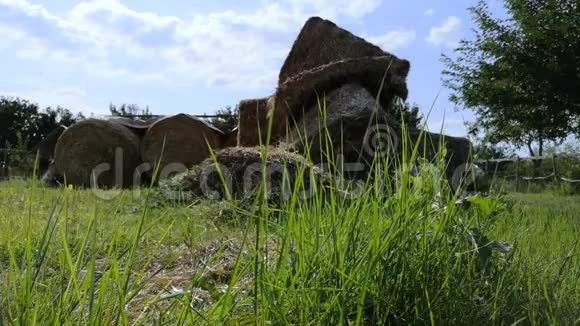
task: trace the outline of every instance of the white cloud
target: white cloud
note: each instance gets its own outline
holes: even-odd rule
[[[283,3],[264,1],[261,7],[252,12],[226,11],[195,16],[187,19],[178,16],[166,15],[132,9],[118,0],[89,0],[78,3],[62,14],[54,14],[41,5],[34,4],[26,0],[0,0],[0,37],[5,36],[0,43],[0,49],[11,50],[18,58],[53,65],[59,65],[70,71],[79,72],[92,78],[119,80],[142,83],[205,81],[209,85],[242,89],[275,88],[278,70],[301,26],[310,15],[321,15],[333,18],[342,17],[359,18],[375,11],[381,5],[381,0],[313,0],[288,0]],[[399,30],[372,39],[389,51],[406,45],[416,39],[415,31]]]
[[[27,16],[33,17],[38,16],[43,17],[46,19],[58,19],[49,13],[42,5],[32,4],[25,0],[0,0],[0,5],[9,8],[14,11],[22,12]]]
[[[429,9],[427,9],[424,14],[427,16],[431,16],[435,15],[436,11],[435,9],[431,8]]]
[[[456,47],[462,35],[463,27],[463,23],[458,17],[454,16],[450,16],[440,25],[431,28],[428,36],[425,40],[429,43],[438,46],[443,46],[451,48]]]
[[[415,41],[416,37],[416,32],[413,30],[396,30],[385,34],[380,36],[368,37],[367,40],[379,46],[384,50],[388,52],[391,52],[404,47]]]
[[[360,18],[375,11],[381,4],[382,0],[290,0],[291,3],[302,6],[307,5],[311,7],[321,15],[334,20],[340,16],[345,16],[353,18]]]

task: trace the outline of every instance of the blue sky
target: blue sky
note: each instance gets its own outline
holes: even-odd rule
[[[354,33],[411,62],[411,70],[409,78],[410,101],[418,103],[426,112],[439,94],[429,120],[430,130],[439,130],[445,116],[445,132],[454,135],[465,135],[463,121],[474,119],[471,113],[458,110],[447,100],[449,93],[442,87],[440,53],[450,54],[459,39],[470,35],[470,21],[466,8],[475,4],[475,0],[407,1],[375,0],[198,1],[108,0],[79,1],[57,0],[0,0],[0,95],[13,95],[26,98],[45,106],[61,105],[75,111],[106,115],[109,103],[134,103],[149,107],[157,114],[187,113],[195,114],[212,112],[227,105],[234,105],[243,99],[270,95],[275,89],[279,69],[304,21],[310,16],[319,16],[330,19]]]

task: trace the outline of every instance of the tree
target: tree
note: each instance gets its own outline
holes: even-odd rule
[[[224,107],[226,108],[218,109],[215,114],[217,116],[210,119],[210,123],[217,128],[221,130],[225,133],[231,132],[234,128],[238,126],[239,116],[239,111],[237,105],[234,109],[230,106]]]
[[[577,0],[504,0],[507,18],[494,18],[485,1],[480,0],[479,4],[469,9],[477,28],[473,40],[462,40],[454,58],[443,56],[442,60],[446,67],[444,84],[453,91],[451,101],[475,112],[477,120],[470,125],[470,133],[474,135],[484,133],[486,141],[492,144],[507,142],[518,148],[526,146],[532,156],[542,156],[547,141],[561,142],[572,133],[579,133],[580,111],[580,40],[580,7]]]
[[[55,109],[48,107],[38,113],[35,118],[34,124],[36,125],[33,133],[29,135],[30,139],[30,144],[33,146],[45,139],[48,135],[60,125],[68,127],[81,120],[86,119],[82,113],[73,114],[70,110],[57,106]]]
[[[23,138],[35,132],[36,130],[35,118],[38,114],[38,105],[30,102],[26,100],[14,97],[2,97],[0,99],[0,147],[8,147],[17,144],[19,141],[18,133]],[[28,140],[24,141],[28,146]],[[20,138],[20,143],[24,140]]]
[[[49,107],[41,111],[38,105],[27,100],[14,97],[4,97],[0,96],[0,147],[8,147],[17,145],[17,144],[29,149],[41,141],[51,132],[60,125],[68,126],[85,117],[81,114],[74,114],[67,109],[59,107],[53,109]]]
[[[411,105],[407,102],[399,101],[395,106],[395,117],[396,121],[403,121],[407,128],[416,129],[421,129],[423,125],[421,125],[423,117],[420,113],[420,107],[415,103]]]
[[[479,161],[480,160],[486,160],[501,159],[515,156],[515,152],[510,148],[504,145],[504,146],[496,144],[490,144],[485,142],[485,140],[479,139],[474,146],[474,159]]]
[[[118,107],[112,103],[109,105],[109,109],[112,116],[124,117],[132,119],[138,119],[144,117],[149,117],[154,116],[147,105],[144,109],[135,104],[122,104]]]

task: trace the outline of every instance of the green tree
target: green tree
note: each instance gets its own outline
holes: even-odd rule
[[[545,144],[550,141],[561,142],[571,134],[579,132],[580,112],[580,40],[580,7],[577,0],[503,0],[507,18],[499,18],[492,15],[485,1],[481,0],[476,6],[469,9],[476,26],[473,39],[462,40],[454,58],[443,55],[445,85],[454,92],[450,99],[457,104],[474,111],[478,119],[470,125],[470,133],[475,135],[483,133],[486,141],[492,144],[507,142],[518,148],[527,147],[531,156],[543,156]]]
[[[27,100],[15,97],[4,97],[0,96],[0,147],[20,146],[29,149],[41,141],[51,132],[60,125],[68,126],[85,117],[81,114],[73,114],[70,110],[59,107],[54,109],[49,107],[43,110],[39,109],[38,105]]]
[[[422,129],[422,121],[423,117],[420,113],[420,109],[417,103],[411,104],[407,102],[399,101],[395,106],[395,119],[398,121],[404,121],[407,128],[418,129]]]
[[[48,107],[39,112],[34,118],[34,122],[35,127],[33,133],[29,134],[30,140],[30,144],[33,146],[45,139],[51,132],[61,125],[67,127],[85,118],[82,113],[73,114],[70,110],[58,106],[55,108]]]
[[[36,118],[38,115],[39,110],[38,105],[30,102],[26,100],[14,97],[8,97],[0,96],[0,147],[8,147],[15,145],[19,142],[24,142],[27,146],[29,142],[26,136],[36,133]],[[22,135],[20,141],[18,134]]]
[[[148,106],[142,108],[135,104],[122,104],[118,106],[111,103],[109,106],[109,109],[112,116],[123,117],[133,119],[138,119],[152,117],[153,115]]]
[[[234,109],[230,106],[226,106],[225,108],[219,109],[215,112],[216,116],[210,119],[210,123],[217,128],[221,130],[225,133],[231,132],[234,128],[238,126],[239,116],[239,111],[237,105]]]

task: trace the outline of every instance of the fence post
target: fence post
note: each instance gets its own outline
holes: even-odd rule
[[[518,155],[516,158],[516,169],[515,173],[516,183],[516,187],[515,191],[518,192],[519,190],[519,167],[520,159]]]
[[[0,166],[0,179],[3,179],[8,177],[8,161],[7,163],[8,157],[8,150],[6,149],[2,149],[3,157]]]
[[[556,158],[557,158],[556,154],[553,154],[552,159],[552,163],[554,179],[557,184],[559,180],[557,175],[557,171]]]

